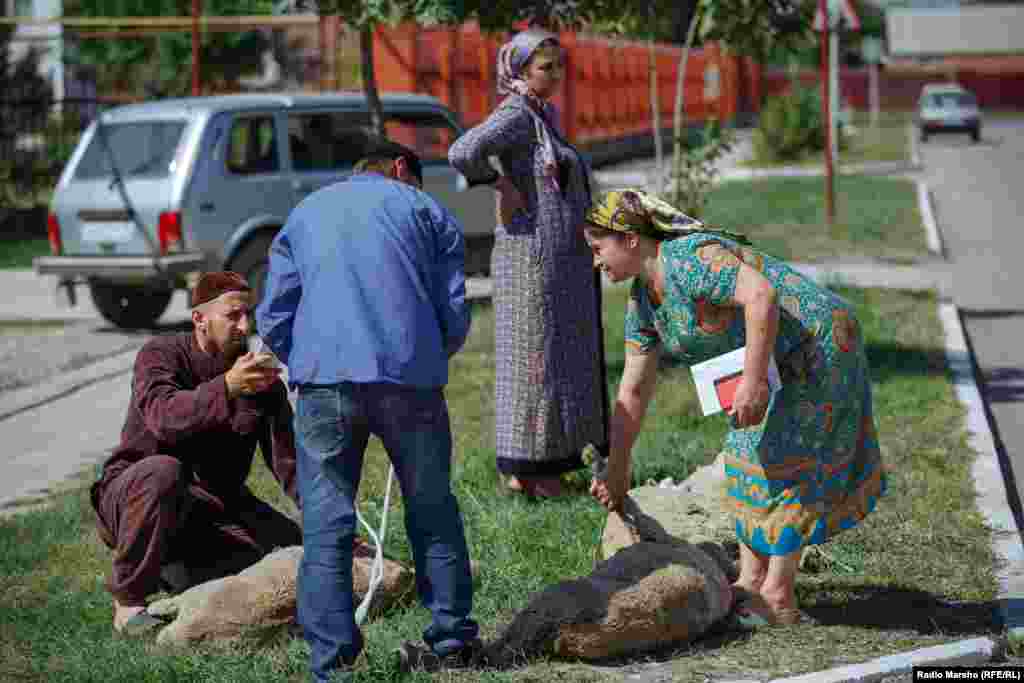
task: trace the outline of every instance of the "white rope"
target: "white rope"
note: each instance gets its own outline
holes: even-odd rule
[[[387,518],[394,476],[394,466],[389,471],[379,532],[376,532],[362,516],[355,505],[355,509],[358,522],[365,528],[377,548],[371,568],[367,592],[355,613],[355,620],[358,625],[363,624],[367,617],[374,593],[383,579],[384,572],[383,549],[387,526]],[[281,367],[287,369],[276,358],[270,348],[259,335],[251,335],[248,339],[248,350],[254,354],[263,353],[270,353],[276,363]]]
[[[355,613],[355,621],[357,625],[363,624],[367,617],[373,596],[384,575],[383,546],[386,533],[387,518],[394,475],[394,467],[392,466],[389,471],[379,534],[370,526],[360,514],[356,506],[357,519],[367,531],[376,546],[376,552],[371,569],[367,592]]]

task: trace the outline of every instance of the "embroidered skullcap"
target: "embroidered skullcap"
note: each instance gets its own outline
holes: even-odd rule
[[[206,272],[201,276],[192,292],[191,304],[193,308],[209,302],[227,292],[250,292],[251,288],[245,279],[238,273],[231,271]]]

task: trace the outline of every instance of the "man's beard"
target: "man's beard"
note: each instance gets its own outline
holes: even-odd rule
[[[232,364],[246,352],[246,340],[244,336],[238,335],[233,335],[227,342],[220,353]]]

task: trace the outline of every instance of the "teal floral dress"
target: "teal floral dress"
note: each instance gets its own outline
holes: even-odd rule
[[[745,326],[742,307],[731,306],[741,261],[764,275],[776,289],[781,316],[774,354],[783,385],[772,397],[761,425],[730,430],[722,453],[737,538],[758,553],[778,555],[791,553],[807,545],[820,544],[862,520],[885,492],[886,482],[873,416],[869,369],[861,335],[852,306],[828,289],[822,288],[781,261],[717,236],[699,233],[661,242],[659,255],[664,273],[663,302],[655,306],[647,284],[639,278],[634,281],[625,324],[626,345],[635,351],[650,352],[659,348],[691,365],[744,346]]]

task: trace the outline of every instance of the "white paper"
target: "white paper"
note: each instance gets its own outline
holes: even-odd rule
[[[271,367],[283,367],[283,365],[270,348],[259,335],[253,334],[248,337],[247,341],[248,351],[254,354],[259,354],[263,353],[268,354],[272,357]]]
[[[692,366],[691,369],[704,417],[723,411],[715,389],[715,381],[723,377],[729,376],[743,371],[745,358],[745,346]],[[767,378],[770,390],[774,393],[781,387],[781,381],[774,356],[770,356]]]

